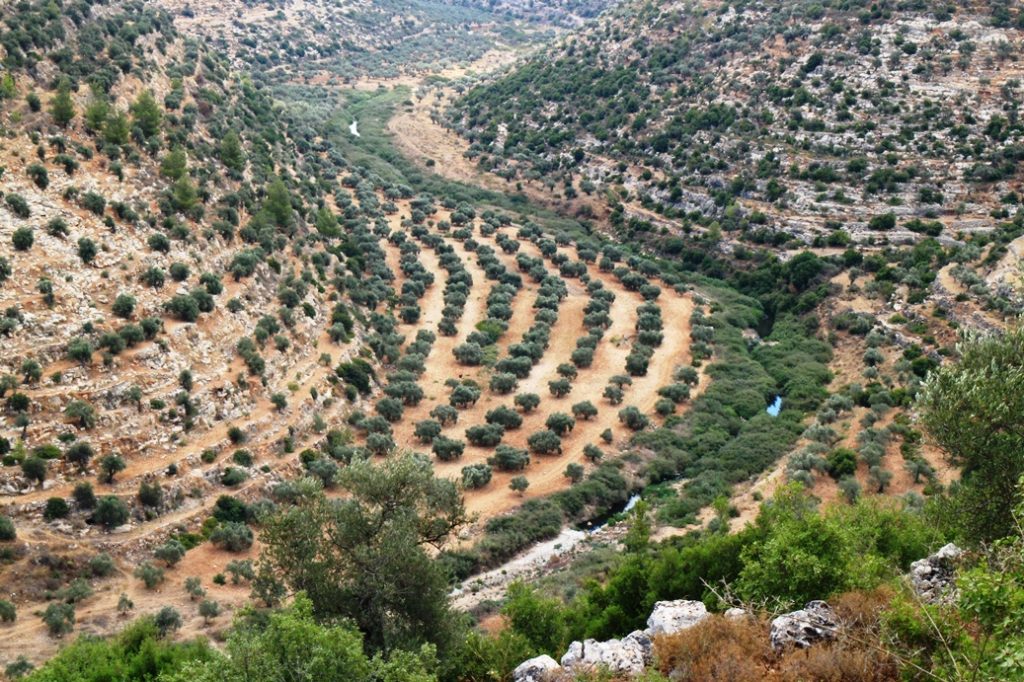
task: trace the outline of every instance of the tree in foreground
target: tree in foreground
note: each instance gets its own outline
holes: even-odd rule
[[[951,522],[967,541],[979,543],[995,540],[1014,533],[1016,527],[1013,511],[1021,499],[1017,483],[1024,471],[1024,424],[1019,417],[1024,411],[1024,328],[1000,336],[968,338],[961,346],[961,359],[957,364],[933,370],[928,379],[921,398],[923,424],[945,452],[951,464],[962,468],[961,484],[946,503]]]
[[[343,497],[328,499],[316,483],[305,482],[295,505],[267,518],[260,538],[265,544],[254,586],[254,597],[274,604],[285,591],[307,593],[313,614],[319,619],[349,618],[365,633],[368,649],[375,651],[409,648],[429,641],[443,650],[453,644],[453,618],[448,607],[446,574],[432,557],[432,549],[440,546],[467,518],[460,492],[452,481],[435,478],[429,460],[407,453],[376,465],[363,460],[341,470],[337,481]]]

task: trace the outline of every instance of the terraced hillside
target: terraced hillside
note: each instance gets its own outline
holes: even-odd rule
[[[993,1],[942,9],[906,2],[651,2],[475,0],[139,2],[24,2],[0,10],[0,462],[0,662],[19,675],[77,634],[110,634],[139,614],[162,642],[199,634],[234,644],[278,618],[330,624],[385,666],[435,654],[442,679],[506,679],[513,658],[564,648],[555,636],[623,636],[655,598],[698,598],[726,607],[704,577],[738,579],[772,529],[771,507],[754,530],[742,530],[776,492],[802,522],[817,522],[814,499],[836,504],[821,523],[902,518],[899,554],[872,538],[875,575],[837,578],[827,590],[880,584],[947,531],[921,519],[950,500],[960,473],[921,425],[919,398],[930,375],[956,358],[962,330],[1007,328],[1024,309],[1017,106],[1021,12]],[[509,639],[484,637],[448,611],[451,588],[474,617],[487,618],[507,596]],[[509,582],[544,577],[543,589],[574,604],[529,602],[562,621],[513,617],[526,592]],[[572,36],[494,76],[479,76],[572,29]],[[865,546],[829,526],[846,562]],[[763,604],[774,595],[748,577],[743,589]],[[325,569],[337,558],[358,568],[345,576]],[[401,608],[421,597],[428,608],[411,616]],[[303,590],[313,601],[275,610]],[[785,598],[818,596],[813,581]],[[643,498],[629,529],[615,525]],[[249,604],[258,614],[229,622]]]
[[[436,86],[395,122],[403,149],[424,159],[446,159],[439,172],[515,192],[587,221],[647,254],[729,282],[761,303],[768,319],[815,313],[833,349],[828,404],[820,410],[795,450],[762,479],[744,484],[733,525],[742,525],[781,481],[800,480],[825,499],[869,492],[929,492],[955,476],[915,427],[914,395],[930,368],[954,356],[959,330],[1012,327],[1024,304],[1019,278],[1022,219],[1018,93],[1022,64],[1022,15],[1011,3],[989,2],[930,5],[897,2],[831,3],[799,2],[625,3],[549,49],[468,89]],[[865,394],[884,384],[890,395],[875,402]]]
[[[622,233],[670,249],[680,236],[716,225],[734,245],[762,243],[826,246],[897,241],[924,235],[955,239],[991,229],[992,219],[1019,202],[1020,125],[1018,120],[1023,14],[1004,1],[957,3],[857,2],[793,2],[630,2],[511,72],[470,90],[449,112],[449,124],[469,141],[472,158],[483,168],[510,181],[546,187],[551,193],[577,199],[581,209],[609,216]]]
[[[605,241],[577,240],[490,206],[423,194],[352,164],[329,134],[310,141],[304,119],[274,105],[269,91],[231,70],[229,59],[177,31],[195,18],[129,4],[123,8],[82,3],[55,14],[42,4],[5,15],[8,75],[4,77],[3,206],[0,217],[3,324],[0,496],[15,537],[1,546],[7,598],[23,616],[0,632],[5,651],[20,643],[37,658],[52,652],[64,630],[105,633],[118,626],[118,613],[150,612],[171,604],[185,614],[185,634],[218,624],[198,606],[213,600],[227,610],[246,602],[259,542],[247,524],[294,493],[296,479],[312,475],[330,489],[341,467],[355,458],[385,457],[397,449],[418,449],[434,458],[436,472],[459,483],[480,522],[465,538],[479,537],[488,519],[600,472],[619,471],[614,461],[633,433],[678,412],[701,388],[702,375],[691,366],[689,320],[696,308],[688,286],[657,286],[659,271]],[[606,500],[587,499],[582,506],[622,504],[630,484],[618,476]]]
[[[162,3],[170,11],[183,14],[177,23],[183,31],[194,37],[203,36],[209,43],[225,51],[235,67],[256,72],[259,78],[317,80],[341,83],[368,76],[376,78],[436,74],[448,68],[475,61],[492,50],[540,43],[568,27],[578,26],[613,4],[610,0],[561,0],[543,3],[485,2],[478,0],[446,0],[439,2],[420,0],[347,0],[340,2],[321,0],[288,0],[284,2],[230,0],[226,2],[194,0],[181,7],[179,2]]]
[[[544,495],[564,487],[564,478],[582,478],[587,461],[600,461],[603,449],[615,452],[641,424],[628,421],[631,406],[646,418],[656,418],[655,404],[665,416],[676,412],[675,403],[685,403],[700,377],[690,367],[688,322],[693,310],[691,297],[642,287],[642,294],[628,269],[616,273],[596,267],[597,251],[558,245],[533,226],[514,227],[503,217],[485,218],[477,230],[464,216],[441,209],[434,230],[394,215],[386,258],[397,276],[395,287],[404,293],[419,293],[421,281],[433,279],[417,306],[401,307],[395,332],[387,322],[380,326],[414,341],[404,345],[396,366],[415,365],[427,350],[420,387],[408,386],[413,377],[399,372],[390,377],[375,411],[393,425],[393,442],[433,447],[439,474],[460,478],[471,488],[493,479],[484,492],[467,495],[468,509],[489,516],[519,505],[521,496],[508,490],[508,482],[517,475],[525,475],[530,484],[526,496]],[[640,360],[644,346],[653,349],[650,360]],[[664,318],[683,321],[665,331]],[[662,395],[671,395],[675,400],[658,403]],[[398,205],[407,217],[408,202]]]

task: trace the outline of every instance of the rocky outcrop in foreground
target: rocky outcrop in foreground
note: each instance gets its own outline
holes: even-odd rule
[[[546,655],[527,660],[516,668],[513,674],[514,682],[537,682],[557,678],[559,672],[580,672],[592,670],[606,670],[614,674],[625,675],[638,675],[652,662],[652,637],[673,634],[697,625],[709,615],[704,604],[698,601],[678,600],[657,602],[648,620],[646,629],[635,631],[623,638],[601,641],[590,639],[572,642],[559,663]]]
[[[573,641],[559,662],[547,654],[522,662],[513,672],[513,682],[555,682],[574,679],[577,673],[604,671],[619,676],[633,676],[641,674],[653,661],[653,638],[682,632],[697,625],[709,617],[705,605],[700,601],[679,600],[657,602],[647,621],[647,628],[633,632],[621,639]],[[835,640],[842,629],[842,624],[833,609],[824,601],[816,600],[807,603],[803,608],[777,616],[771,622],[769,639],[772,647],[777,653],[792,648],[806,648],[819,643]],[[926,602],[935,603],[955,597],[955,572],[963,551],[955,545],[948,544],[929,557],[913,563],[908,577],[915,592]],[[725,612],[726,618],[747,618],[750,614],[743,609],[733,608]]]
[[[926,603],[938,603],[950,601],[956,597],[955,583],[955,574],[957,565],[963,554],[963,550],[951,543],[944,546],[930,556],[912,563],[909,577],[915,593]]]
[[[810,602],[802,609],[781,615],[772,620],[770,634],[771,647],[778,652],[790,647],[805,648],[819,642],[834,639],[839,629],[839,624],[831,607],[823,601],[817,600]]]

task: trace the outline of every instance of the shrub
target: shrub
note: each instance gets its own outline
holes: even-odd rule
[[[73,493],[73,497],[77,505],[83,509],[93,509],[96,505],[96,499],[92,485],[88,482],[83,481],[76,484]]]
[[[21,196],[14,193],[6,194],[5,202],[9,209],[19,218],[26,219],[31,216],[31,210],[26,200]]]
[[[186,294],[178,294],[164,304],[165,310],[180,321],[189,322],[196,322],[200,313],[199,303],[193,296]]]
[[[548,382],[549,389],[552,395],[558,398],[564,397],[570,393],[572,389],[572,385],[570,381],[564,378],[562,379],[554,380]]]
[[[444,436],[439,436],[434,439],[432,449],[433,453],[442,461],[453,461],[462,456],[465,446],[464,442],[456,439],[452,439]]]
[[[247,479],[248,475],[243,469],[235,467],[227,467],[223,472],[221,478],[222,484],[229,487],[233,487],[239,485]]]
[[[630,406],[619,411],[618,415],[619,421],[631,430],[638,431],[646,428],[649,424],[649,418],[645,415],[636,407]]]
[[[163,606],[154,618],[154,623],[162,636],[166,636],[172,632],[180,628],[182,624],[182,620],[178,611],[172,607],[168,606]]]
[[[142,581],[147,589],[153,589],[164,581],[165,577],[164,570],[148,561],[139,565],[133,573],[135,577]]]
[[[26,172],[36,186],[42,189],[46,189],[49,184],[49,179],[46,167],[37,163],[33,163],[26,168]]]
[[[61,602],[49,603],[42,616],[42,620],[46,625],[50,636],[59,637],[72,631],[75,623],[75,610],[74,605]]]
[[[890,212],[888,213],[874,216],[869,220],[868,227],[869,229],[877,231],[887,231],[896,227],[896,217],[894,213]]]
[[[166,542],[154,551],[154,556],[159,560],[164,561],[168,567],[172,567],[178,563],[184,556],[186,552],[184,545],[179,540],[171,539]]]
[[[598,415],[598,409],[589,400],[574,404],[571,409],[573,414],[576,419],[589,420]]]
[[[37,483],[41,483],[46,479],[48,467],[45,460],[35,455],[31,455],[21,462],[21,468],[24,476],[29,480]]]
[[[162,504],[163,498],[163,491],[158,481],[148,479],[140,482],[138,494],[138,499],[144,507],[156,508]]]
[[[103,195],[90,191],[82,195],[81,202],[82,206],[96,215],[100,216],[105,212],[106,201]]]
[[[219,603],[216,601],[207,599],[201,602],[198,609],[199,615],[203,617],[204,621],[208,623],[212,619],[217,617],[221,611]]]
[[[229,551],[234,552],[239,552],[244,551],[250,548],[254,538],[252,530],[245,524],[237,522],[222,523],[211,535],[210,540],[212,543]]]
[[[4,515],[0,515],[0,541],[8,542],[13,541],[16,537],[16,532],[15,527],[11,519]]]
[[[444,426],[454,425],[458,420],[459,413],[455,408],[449,405],[438,405],[430,411],[429,416],[436,420]]]
[[[16,617],[16,609],[13,603],[0,599],[0,622],[10,623],[15,621]]]
[[[23,227],[15,230],[12,235],[12,245],[16,251],[27,251],[34,245],[34,232],[29,228]]]
[[[430,444],[435,438],[441,434],[442,428],[440,422],[432,419],[419,421],[415,424],[414,431],[414,435],[422,444]]]
[[[496,447],[494,455],[488,459],[488,464],[502,471],[521,471],[528,465],[530,460],[528,452],[526,450],[518,448],[505,444],[501,444]]]
[[[55,519],[66,518],[70,511],[69,506],[64,498],[58,497],[52,497],[47,500],[43,515],[45,520],[50,521]]]
[[[472,490],[479,489],[487,485],[490,481],[492,477],[492,469],[490,465],[481,463],[477,463],[465,467],[461,470],[462,484],[464,488]]]
[[[569,463],[564,472],[564,476],[569,479],[574,484],[582,480],[585,472],[584,467],[577,463]]]
[[[527,442],[530,451],[539,454],[562,453],[561,439],[558,434],[550,430],[544,430],[533,433],[529,436]]]
[[[838,481],[854,474],[857,469],[857,454],[852,450],[848,448],[836,448],[827,457],[828,472],[834,479]]]
[[[534,393],[523,393],[515,396],[514,401],[514,405],[519,408],[525,413],[529,413],[538,407],[541,401],[539,396]]]
[[[501,425],[488,423],[483,425],[477,425],[470,427],[466,430],[466,438],[472,445],[487,447],[493,447],[500,443],[504,433],[504,429]]]
[[[522,425],[523,419],[519,413],[512,409],[506,406],[501,406],[488,411],[485,416],[485,419],[488,424],[496,424],[507,430],[513,430],[518,428]]]
[[[110,575],[114,572],[115,568],[113,560],[110,555],[104,552],[92,557],[89,561],[89,568],[92,574],[97,577],[105,577]]]
[[[94,522],[103,526],[108,530],[126,523],[129,517],[129,512],[127,506],[118,498],[114,496],[104,496],[98,500],[93,518]]]
[[[523,495],[529,486],[529,480],[524,476],[520,475],[512,478],[509,484],[509,488],[521,495]]]
[[[575,426],[575,419],[566,413],[556,412],[549,415],[544,423],[546,427],[561,437],[572,431]]]
[[[83,237],[78,240],[77,247],[78,256],[84,264],[90,264],[95,258],[98,252],[98,247],[94,241],[86,237]]]
[[[130,318],[135,310],[136,300],[133,296],[122,293],[117,296],[112,306],[112,312],[119,317],[126,319]]]

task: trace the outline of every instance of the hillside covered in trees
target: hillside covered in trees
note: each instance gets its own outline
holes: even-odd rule
[[[237,1],[25,0],[0,8],[0,661],[5,678],[41,681],[310,680],[532,682],[517,666],[638,633],[657,603],[685,600],[709,614],[693,627],[647,637],[642,680],[1004,679],[1020,677],[1022,592],[1020,398],[1019,257],[1024,229],[1017,164],[1021,11],[996,1],[944,6],[910,2],[726,2],[251,0]],[[835,621],[813,647],[777,646],[771,622],[813,600],[827,600]],[[544,682],[630,678],[640,671],[567,659]]]

